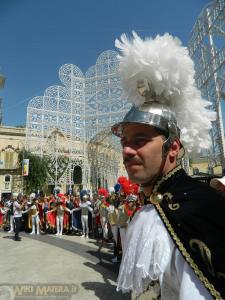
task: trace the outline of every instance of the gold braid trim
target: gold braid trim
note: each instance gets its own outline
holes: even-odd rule
[[[178,171],[183,168],[179,165],[170,172],[164,176],[157,182],[156,183],[153,189],[152,194],[153,196],[155,193],[156,199],[157,201],[151,201],[151,197],[150,195],[150,201],[155,206],[165,225],[172,238],[185,259],[198,277],[205,286],[216,300],[223,300],[223,299],[220,294],[204,275],[203,273],[198,267],[185,248],[183,244],[178,237],[175,232],[164,212],[160,205],[160,201],[158,201],[159,195],[160,196],[164,197],[163,196],[157,192],[161,184],[167,180],[171,177]]]
[[[182,169],[182,166],[180,165],[176,167],[167,174],[157,181],[154,186],[151,195],[147,198],[147,202],[148,202],[155,205],[161,203],[162,199],[163,201],[163,197],[165,194],[163,195],[157,192],[160,185],[171,177],[181,169]],[[179,204],[178,207],[176,209],[180,208],[179,207]],[[172,203],[171,204],[172,206]]]
[[[179,165],[176,167],[167,174],[164,176],[158,181],[156,183],[153,189],[153,192],[157,192],[158,190],[158,189],[163,182],[167,180],[171,177],[181,169],[183,168],[181,167],[183,166]]]
[[[180,251],[185,258],[185,259],[205,286],[210,292],[213,297],[215,297],[216,300],[223,300],[223,299],[220,294],[215,288],[208,280],[204,275],[200,269],[198,267],[185,248],[183,244],[178,237],[172,227],[163,210],[158,203],[155,206],[161,217],[166,227],[177,246]]]

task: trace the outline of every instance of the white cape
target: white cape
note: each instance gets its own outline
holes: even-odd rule
[[[186,262],[170,237],[153,205],[148,205],[143,207],[140,211],[136,213],[127,230],[125,242],[125,247],[118,277],[117,291],[127,292],[132,291],[135,295],[139,295],[144,292],[152,281],[159,280],[161,289],[161,299],[170,300],[180,299],[181,300],[196,300],[213,299],[209,293],[200,281]]]

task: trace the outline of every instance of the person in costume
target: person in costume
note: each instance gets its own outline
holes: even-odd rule
[[[37,207],[39,212],[39,216],[40,222],[39,220],[40,228],[43,232],[45,227],[44,220],[44,213],[43,209],[44,205],[44,198],[42,197],[38,197],[37,202]]]
[[[72,210],[72,227],[75,231],[76,232],[80,234],[81,235],[82,233],[82,231],[83,227],[82,229],[81,214],[81,210],[76,210],[78,211]],[[74,206],[74,208],[79,208],[81,203],[80,196],[78,195],[76,195],[73,202]]]
[[[122,176],[118,178],[118,182],[120,183],[120,192],[121,202],[119,206],[118,207],[118,215],[117,224],[119,229],[119,233],[122,251],[123,251],[124,244],[126,232],[127,227],[133,216],[136,210],[136,203],[138,199],[137,193],[138,195],[139,186],[130,181],[129,179],[124,176]]]
[[[66,201],[66,207],[71,211],[74,207],[74,196],[72,195],[68,195],[68,197]],[[73,218],[72,214],[69,214],[68,217],[68,222],[69,230],[72,231],[72,216]]]
[[[70,213],[72,212],[67,208],[65,203],[63,199],[61,199],[58,197],[55,207],[51,210],[46,213],[49,214],[55,212],[56,212],[56,228],[57,230],[56,235],[62,236],[64,224],[68,224],[68,217],[66,214],[67,212]],[[66,221],[65,219],[66,217]]]
[[[67,197],[68,196],[65,195],[61,196],[61,200],[63,204],[64,208],[68,208],[64,210],[63,229],[64,227],[65,232],[68,233],[70,228],[70,223],[71,211],[66,205]]]
[[[225,299],[225,264],[224,260],[225,238],[225,224],[224,220],[225,204],[225,198],[211,187],[188,176],[180,164],[180,159],[184,154],[184,146],[187,152],[197,151],[210,148],[210,136],[211,122],[216,120],[216,113],[206,109],[211,104],[203,100],[194,83],[194,65],[186,48],[182,46],[180,40],[168,34],[143,40],[135,32],[130,40],[124,35],[115,44],[121,51],[119,69],[125,96],[133,105],[122,121],[112,126],[112,132],[121,139],[122,151],[124,164],[130,179],[134,182],[140,184],[148,203],[141,208],[134,216],[127,229],[122,260],[118,278],[117,289],[126,292],[132,291],[133,299],[161,299],[168,300],[175,299],[186,300]]]
[[[108,214],[107,213],[108,219],[108,220],[111,230],[114,242],[114,257],[112,258],[112,262],[114,263],[119,262],[118,254],[118,229],[119,231],[117,219],[118,217],[118,210],[115,205],[116,205],[116,195],[112,193],[109,199],[109,207],[107,208]]]
[[[99,195],[96,193],[94,193],[93,196],[93,228],[94,237],[98,239],[100,238],[101,223],[100,220],[99,208],[102,203],[100,199],[99,200]]]
[[[90,201],[89,195],[85,194],[84,196],[83,194],[82,200],[83,200],[79,207],[77,208],[72,209],[71,212],[72,214],[75,211],[81,211],[81,215],[82,229],[82,233],[83,231],[82,237],[90,238],[89,237],[89,227],[88,216],[90,211],[91,215],[93,213],[93,209],[90,206]]]
[[[50,195],[48,201],[48,210],[46,210],[46,229],[48,233],[56,233],[56,208],[55,210],[57,203],[56,198],[52,195]]]
[[[46,232],[47,228],[47,220],[46,215],[49,208],[48,197],[45,195],[41,200],[39,204],[39,208],[41,205],[41,209],[38,210],[41,211],[42,218],[40,218],[40,220],[41,226],[44,232]]]
[[[107,214],[108,216],[108,212],[107,208],[109,207],[109,204],[106,199],[107,199],[109,195],[107,190],[104,188],[100,188],[98,191],[99,198],[101,201],[101,205],[99,206],[99,210],[100,222],[102,227],[103,237],[103,241],[108,242],[108,219]]]
[[[123,252],[127,227],[135,211],[136,206],[135,206],[137,198],[138,198],[137,195],[131,194],[127,196],[126,199],[125,203],[119,206],[118,209],[117,223],[119,228],[120,237],[122,250]]]
[[[29,234],[33,235],[35,234],[39,235],[40,233],[40,220],[39,216],[38,201],[37,201],[35,193],[31,193],[29,198],[31,204],[27,211],[28,213],[28,227],[32,229],[31,233]]]

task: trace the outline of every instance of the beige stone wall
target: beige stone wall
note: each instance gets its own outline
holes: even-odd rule
[[[0,126],[0,189],[1,193],[22,192],[22,177],[19,173],[18,164],[18,155],[19,151],[23,149],[25,141],[25,128],[18,128],[14,127]]]

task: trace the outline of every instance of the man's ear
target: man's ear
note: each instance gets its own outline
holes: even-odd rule
[[[172,159],[172,157],[177,157],[180,149],[181,148],[181,144],[179,140],[180,139],[175,138],[177,139],[174,139],[172,143],[169,151],[169,155]]]

